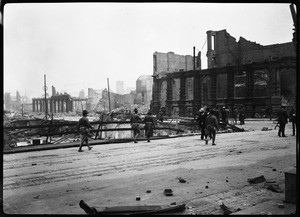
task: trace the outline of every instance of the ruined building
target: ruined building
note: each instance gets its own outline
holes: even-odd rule
[[[192,66],[191,57],[184,61],[180,58],[170,57],[170,53],[161,55],[155,52],[153,56],[154,60],[153,85],[153,100],[151,106],[154,112],[158,112],[161,107],[165,107],[168,115],[178,114],[182,116],[194,115],[202,106],[227,106],[230,110],[235,105],[241,105],[245,106],[247,117],[254,117],[257,112],[262,112],[268,105],[275,114],[281,105],[291,106],[295,106],[296,92],[296,55],[293,42],[278,44],[264,46],[247,40],[241,37],[238,42],[225,30],[219,31],[207,31],[207,58],[208,68],[201,70],[200,54],[194,58],[194,69]]]
[[[136,93],[135,104],[137,104],[150,105],[150,104],[152,97],[152,91],[153,79],[151,75],[143,75],[139,77],[136,82]]]

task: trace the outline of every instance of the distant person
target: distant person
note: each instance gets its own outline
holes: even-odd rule
[[[212,144],[213,146],[216,145],[215,141],[216,135],[216,131],[219,130],[218,121],[215,115],[213,115],[217,112],[215,111],[211,110],[213,111],[208,111],[208,115],[205,122],[206,138],[206,145],[208,144],[208,140],[211,139],[212,139]],[[209,138],[209,139],[207,138],[208,136]]]
[[[285,108],[285,106],[281,106],[281,108],[278,112],[277,114],[279,127],[278,135],[279,137],[283,136],[281,137],[286,137],[285,132],[285,127],[288,121],[288,116],[287,112]]]
[[[240,125],[241,125],[245,124],[245,120],[244,122],[245,118],[245,110],[244,106],[241,106],[239,110],[239,117]]]
[[[164,118],[164,114],[162,109],[160,109],[159,112],[158,119],[161,121],[159,122],[163,122]]]
[[[141,117],[138,114],[138,110],[136,107],[134,110],[134,114],[132,114],[130,119],[131,123],[131,127],[133,131],[134,141],[136,143],[137,143],[137,139],[140,134],[140,129],[139,122],[141,121]]]
[[[292,124],[293,133],[292,136],[295,136],[295,132],[297,127],[297,122],[296,113],[293,107],[292,110],[290,112],[289,116],[289,120]]]
[[[265,112],[267,117],[271,118],[270,119],[271,121],[272,117],[272,109],[270,105],[267,105],[266,108]]]
[[[225,106],[223,106],[221,110],[221,116],[222,122],[226,124],[227,126],[228,122],[228,116],[227,111]]]
[[[87,110],[83,110],[82,115],[84,116],[79,120],[78,125],[78,130],[81,135],[81,143],[78,152],[83,152],[82,148],[83,144],[87,145],[88,146],[88,150],[91,150],[92,148],[89,144],[88,139],[90,131],[93,127],[91,125],[87,117],[88,113],[88,111]]]
[[[237,119],[239,115],[239,112],[237,107],[235,106],[234,105],[233,111],[233,115],[234,123],[237,124]]]
[[[204,140],[205,138],[205,122],[207,115],[207,113],[204,108],[201,108],[199,111],[200,113],[197,119],[197,121],[199,128],[201,132],[201,140]]]
[[[155,126],[154,119],[152,116],[152,113],[149,111],[144,119],[145,127],[144,126],[145,130],[145,135],[147,139],[147,142],[150,142],[150,137],[154,136],[153,135],[153,130]]]

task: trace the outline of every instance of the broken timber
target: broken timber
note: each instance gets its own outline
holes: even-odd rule
[[[127,206],[105,207],[102,211],[98,211],[95,207],[91,207],[86,203],[82,200],[79,203],[79,205],[87,214],[92,215],[90,214],[99,215],[134,215],[149,214],[170,213],[174,212],[183,211],[185,208],[185,204],[175,205],[148,205],[128,206]]]

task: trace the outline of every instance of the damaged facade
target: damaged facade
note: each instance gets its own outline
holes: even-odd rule
[[[238,42],[224,30],[219,31],[207,31],[207,62],[208,68],[201,70],[201,64],[199,53],[194,64],[199,68],[191,67],[191,61],[184,62],[179,60],[175,63],[154,53],[153,92],[153,99],[151,107],[156,114],[161,107],[165,107],[167,115],[179,114],[181,116],[187,116],[194,115],[202,106],[225,106],[232,110],[234,105],[244,105],[246,110],[246,117],[254,117],[256,112],[260,112],[267,107],[271,107],[273,114],[278,110],[281,105],[291,106],[295,106],[296,92],[296,55],[293,42],[263,46],[254,42],[249,41],[241,37]],[[161,66],[167,63],[167,67]]]

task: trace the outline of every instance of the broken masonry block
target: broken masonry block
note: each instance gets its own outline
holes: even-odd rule
[[[247,181],[251,183],[256,183],[254,184],[260,183],[266,181],[265,177],[263,175],[253,178],[249,178]]]
[[[272,171],[276,171],[275,167]]]
[[[209,186],[205,186],[205,188],[209,188]]]
[[[169,205],[176,205],[176,202],[173,202]]]
[[[136,198],[136,201],[140,201],[140,197],[138,195]]]
[[[278,208],[284,208],[284,204],[278,204]]]
[[[186,183],[186,180],[185,180],[180,177],[178,177],[179,182],[182,183]]]
[[[146,193],[151,193],[151,190],[147,190]]]
[[[165,189],[164,192],[165,196],[173,196],[173,192],[172,189]]]
[[[266,188],[269,190],[274,191],[272,192],[282,193],[283,192],[281,188],[280,188],[278,184],[271,184]]]

